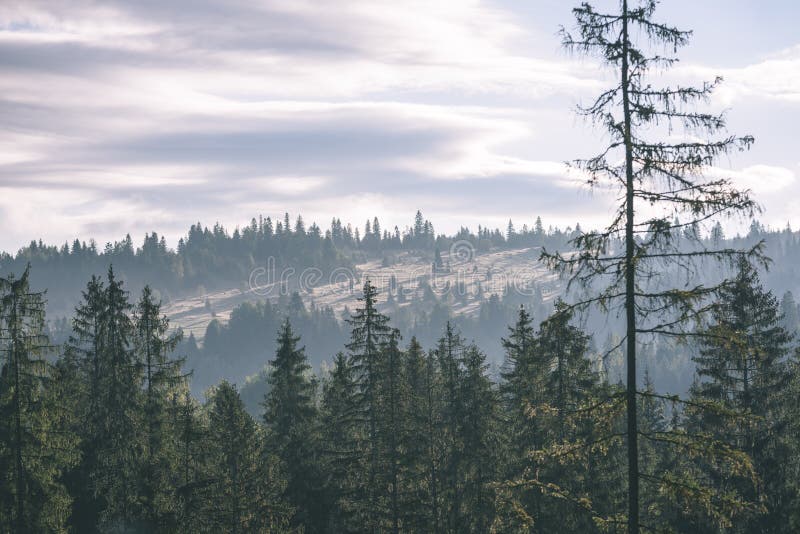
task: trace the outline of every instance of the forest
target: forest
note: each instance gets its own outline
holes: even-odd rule
[[[491,377],[485,355],[449,322],[432,347],[401,337],[389,318],[376,310],[377,292],[367,280],[359,304],[347,322],[348,337],[325,375],[314,374],[288,316],[274,334],[277,348],[269,357],[268,391],[258,402],[258,416],[250,415],[236,386],[224,380],[209,389],[202,403],[189,394],[190,373],[175,348],[180,341],[146,287],[134,302],[111,269],[106,276],[89,280],[73,317],[70,337],[56,356],[45,334],[43,294],[30,291],[28,272],[2,280],[3,346],[1,459],[6,474],[0,487],[2,530],[9,532],[294,532],[521,532],[528,531],[613,532],[621,529],[619,511],[625,499],[624,386],[604,379],[589,355],[589,336],[574,324],[571,310],[562,303],[538,326],[523,306],[503,337],[504,361],[498,377]],[[642,501],[655,530],[682,532],[793,532],[798,522],[798,375],[791,334],[782,326],[779,300],[761,286],[757,271],[743,261],[722,298],[694,359],[698,377],[685,401],[657,393],[646,375],[637,406],[642,436]]]
[[[174,251],[153,231],[138,249],[130,236],[99,251],[95,242],[52,247],[38,240],[0,259],[0,532],[139,533],[149,532],[358,533],[791,533],[800,530],[800,313],[793,296],[800,237],[790,229],[768,230],[757,221],[763,210],[749,190],[708,171],[719,159],[750,150],[755,138],[726,131],[726,114],[699,111],[722,82],[721,77],[697,86],[659,84],[692,34],[656,20],[657,2],[620,0],[617,10],[602,13],[586,2],[573,9],[574,23],[559,33],[566,50],[600,60],[613,76],[610,86],[577,113],[604,133],[601,151],[568,167],[588,186],[616,191],[608,221],[597,228],[545,229],[541,219],[529,226],[442,235],[418,210],[412,227],[383,229],[377,216],[359,230],[334,218],[328,231],[285,215],[282,221],[259,217],[231,234],[221,226],[193,225]],[[251,271],[271,258],[281,267],[350,268],[367,258],[390,265],[401,251],[413,251],[430,261],[431,276],[447,268],[441,252],[461,240],[478,253],[536,247],[539,262],[559,278],[558,290],[521,295],[508,285],[502,293],[470,295],[477,313],[467,318],[450,313],[454,297],[439,297],[423,279],[409,303],[403,291],[378,288],[367,274],[358,279],[356,306],[337,316],[330,307],[307,307],[297,287],[277,298],[237,305],[227,322],[211,319],[201,342],[172,325],[163,308],[173,295],[216,287],[245,286]],[[746,235],[725,236],[735,226],[750,228]]]

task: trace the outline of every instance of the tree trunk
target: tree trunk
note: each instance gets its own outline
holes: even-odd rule
[[[629,46],[628,23],[628,0],[623,0],[622,7],[623,27],[622,34],[623,42],[621,76],[621,84],[623,96],[625,155],[626,171],[626,197],[625,258],[626,308],[627,362],[626,404],[627,420],[628,488],[628,534],[639,534],[639,499],[638,438],[636,402],[636,344],[634,234],[634,183],[630,105],[629,94],[629,65],[628,60]]]

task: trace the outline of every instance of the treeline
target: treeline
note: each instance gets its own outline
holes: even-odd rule
[[[417,212],[413,224],[403,228],[384,229],[377,217],[365,222],[362,228],[346,225],[335,217],[326,231],[314,223],[307,227],[301,215],[292,221],[287,213],[281,221],[261,217],[252,219],[249,225],[229,231],[218,223],[210,228],[198,223],[192,225],[175,249],[168,246],[165,238],[154,232],[145,236],[140,246],[128,234],[122,240],[100,246],[96,243],[77,240],[57,246],[34,241],[14,254],[0,252],[0,272],[22,273],[28,264],[32,265],[31,285],[36,290],[48,289],[48,312],[52,318],[68,316],[85,281],[91,274],[105,271],[113,263],[118,277],[124,281],[130,290],[139,293],[147,284],[165,303],[178,296],[229,288],[249,289],[250,276],[254,269],[273,266],[278,271],[292,267],[298,272],[312,266],[327,274],[339,267],[352,268],[355,264],[376,258],[382,258],[385,265],[391,265],[398,253],[413,252],[436,264],[455,242],[467,241],[476,254],[500,249],[534,247],[566,250],[571,240],[582,233],[580,225],[563,229],[545,226],[538,216],[532,225],[523,224],[519,229],[510,219],[505,231],[479,226],[475,232],[463,226],[455,235],[436,234],[432,223]],[[770,231],[754,220],[747,235],[726,238],[721,227],[714,228],[703,240],[738,247],[764,239],[771,256],[775,259],[774,268],[766,275],[765,282],[770,289],[800,291],[800,272],[794,267],[800,260],[800,237],[788,227],[781,231]],[[676,235],[677,240],[691,241],[690,236]],[[685,232],[696,231],[690,226]]]
[[[623,529],[626,493],[624,433],[625,417],[622,387],[610,381],[591,357],[589,336],[573,323],[570,308],[560,304],[537,328],[527,308],[520,308],[502,343],[506,357],[498,379],[491,378],[485,354],[449,323],[429,350],[414,337],[405,340],[377,306],[378,292],[367,280],[359,304],[348,319],[349,338],[328,372],[315,376],[289,318],[280,325],[259,417],[250,416],[235,385],[222,380],[200,405],[188,392],[189,375],[175,351],[180,336],[171,332],[150,289],[145,287],[135,305],[112,269],[104,279],[92,277],[73,316],[69,341],[53,348],[44,334],[44,295],[30,290],[29,273],[1,280],[0,352],[3,358],[0,373],[0,532],[189,532],[605,532]],[[717,304],[710,324],[697,332],[696,380],[687,401],[657,393],[648,380],[639,398],[643,521],[655,530],[673,532],[795,532],[800,524],[797,478],[800,466],[800,392],[793,339],[783,326],[779,302],[763,288],[753,268],[744,261]]]
[[[463,227],[455,236],[435,235],[433,224],[417,212],[414,223],[401,231],[398,227],[383,229],[377,217],[365,223],[362,231],[335,218],[326,231],[315,223],[307,227],[301,215],[292,221],[287,213],[282,220],[273,221],[270,217],[253,218],[249,225],[230,232],[218,223],[210,228],[198,223],[191,226],[186,236],[180,239],[176,249],[169,248],[164,237],[156,233],[146,234],[141,245],[137,246],[130,235],[119,241],[101,247],[96,243],[77,240],[57,246],[34,241],[14,254],[0,252],[0,272],[22,273],[28,264],[32,265],[31,284],[36,289],[49,288],[47,305],[52,315],[68,315],[83,284],[92,273],[103,272],[113,263],[118,275],[132,291],[139,292],[147,283],[165,300],[180,295],[224,288],[247,289],[252,270],[267,267],[269,260],[277,270],[292,267],[299,271],[312,266],[326,274],[338,267],[351,268],[355,263],[392,252],[413,251],[433,256],[436,250],[445,251],[457,240],[468,240],[478,252],[500,247],[519,246],[564,245],[574,230],[544,229],[540,219],[529,229],[526,225],[519,233],[511,227],[508,234],[479,226],[476,234]]]

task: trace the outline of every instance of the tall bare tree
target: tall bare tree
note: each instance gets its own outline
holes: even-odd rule
[[[611,188],[619,193],[617,208],[609,224],[602,230],[583,233],[573,240],[577,252],[571,255],[543,252],[542,258],[553,268],[569,279],[569,286],[588,290],[573,307],[584,309],[597,304],[603,309],[624,312],[627,333],[622,342],[627,347],[626,424],[628,471],[628,533],[638,533],[640,527],[637,404],[637,337],[649,335],[685,336],[712,306],[713,296],[729,283],[724,278],[705,284],[676,283],[675,272],[695,273],[699,264],[708,261],[729,261],[742,255],[753,261],[765,261],[761,243],[747,251],[711,248],[701,237],[705,227],[725,216],[751,216],[760,209],[748,192],[736,189],[730,180],[708,171],[718,157],[750,148],[753,137],[739,137],[726,134],[724,115],[697,111],[694,105],[707,102],[721,79],[695,87],[657,87],[658,77],[678,61],[674,54],[689,42],[691,33],[654,20],[656,0],[619,0],[619,11],[603,14],[586,2],[572,10],[577,24],[574,33],[562,28],[563,45],[570,51],[597,56],[613,71],[617,82],[585,107],[579,107],[579,114],[606,130],[609,143],[599,155],[573,163],[573,169],[583,174],[592,187]]]

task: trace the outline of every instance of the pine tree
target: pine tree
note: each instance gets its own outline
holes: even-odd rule
[[[529,315],[522,309],[509,338],[504,340],[507,356],[503,387],[508,416],[520,430],[515,433],[510,445],[510,454],[515,460],[507,471],[501,505],[509,516],[516,512],[515,522],[544,531],[561,528],[577,531],[590,531],[593,527],[592,516],[583,510],[589,501],[598,465],[607,461],[606,441],[596,442],[593,432],[597,429],[610,429],[616,420],[614,412],[597,412],[596,401],[600,396],[599,380],[587,357],[589,337],[572,324],[572,309],[558,301],[555,310],[534,336]],[[614,494],[610,487],[601,487],[600,491],[608,495]]]
[[[441,443],[439,430],[441,423],[441,408],[436,361],[432,354],[426,354],[416,338],[412,338],[407,348],[403,376],[406,399],[402,407],[405,412],[402,417],[405,424],[400,434],[400,460],[405,478],[400,495],[404,531],[417,532],[439,532],[441,519],[439,498],[440,484],[440,459]]]
[[[388,325],[388,317],[378,312],[376,307],[378,292],[368,279],[363,286],[363,295],[358,299],[362,304],[347,322],[351,325],[351,339],[347,346],[350,353],[350,359],[358,386],[358,409],[364,424],[368,450],[364,468],[367,474],[364,490],[366,497],[365,501],[357,500],[363,507],[360,512],[363,516],[365,530],[374,532],[380,529],[380,517],[384,516],[385,504],[383,500],[384,494],[380,486],[380,476],[381,444],[379,432],[380,404],[381,391],[385,364],[383,360],[385,353],[383,349],[391,334],[391,329]]]
[[[97,532],[101,514],[106,506],[106,496],[95,490],[92,475],[98,468],[98,458],[102,436],[101,386],[104,366],[104,355],[103,326],[106,294],[102,280],[93,275],[82,294],[83,300],[76,308],[72,323],[72,332],[65,347],[64,357],[58,362],[61,379],[67,391],[64,400],[73,416],[70,420],[72,428],[80,439],[78,445],[81,461],[64,477],[73,501],[70,522],[72,529],[79,532]]]
[[[297,511],[291,523],[297,528],[304,524],[310,533],[322,531],[324,524],[324,511],[321,507],[322,501],[321,488],[322,484],[318,460],[317,411],[315,403],[316,384],[309,376],[311,367],[308,363],[303,348],[297,346],[301,338],[294,335],[288,317],[281,327],[277,341],[278,346],[269,377],[270,388],[264,400],[264,420],[267,430],[267,446],[282,462],[287,476],[287,484],[284,496],[287,501]]]
[[[517,479],[536,467],[531,461],[530,451],[544,447],[544,430],[540,425],[539,418],[533,416],[535,408],[542,403],[544,386],[547,369],[544,363],[538,356],[536,349],[536,341],[532,318],[524,307],[520,307],[514,327],[509,327],[509,336],[501,340],[505,355],[501,374],[500,393],[505,415],[506,456],[502,465],[504,479],[509,480]],[[521,496],[515,496],[512,510],[503,511],[504,518],[513,522],[514,508],[521,514],[520,523],[513,528],[520,528],[534,517],[538,517],[541,504],[538,492],[526,492]],[[512,528],[510,523],[503,528]],[[512,500],[511,496],[506,496],[507,500]]]
[[[349,360],[344,354],[340,353],[335,357],[333,368],[328,379],[324,382],[321,414],[323,451],[326,497],[325,502],[326,508],[330,510],[327,527],[328,532],[357,532],[364,527],[356,513],[357,500],[364,498],[360,471],[363,467],[362,460],[364,447],[363,422],[359,407],[359,392],[354,369]]]
[[[155,301],[150,287],[146,285],[134,312],[135,343],[136,357],[144,375],[144,405],[143,409],[145,438],[145,449],[141,461],[143,468],[141,487],[146,521],[152,529],[164,530],[173,525],[178,512],[172,468],[175,458],[169,423],[171,402],[185,378],[181,370],[185,359],[172,357],[172,353],[181,339],[180,332],[169,334],[169,320],[161,314],[161,303]]]
[[[525,307],[520,307],[515,325],[509,329],[509,337],[501,340],[505,353],[505,358],[501,375],[502,380],[500,391],[509,417],[508,432],[513,458],[509,458],[512,471],[521,472],[523,458],[530,447],[536,448],[541,445],[541,439],[536,431],[536,422],[529,417],[529,410],[540,402],[543,386],[545,366],[537,357],[535,349],[535,335],[531,317]]]
[[[789,414],[786,409],[788,398],[785,393],[793,380],[788,360],[792,337],[781,325],[780,307],[776,298],[761,286],[757,272],[747,261],[741,260],[735,278],[723,292],[711,326],[701,337],[701,351],[694,359],[700,379],[692,389],[692,397],[698,401],[713,402],[729,414],[694,412],[692,426],[731,447],[747,454],[752,460],[761,483],[755,487],[747,477],[725,477],[724,482],[713,473],[716,483],[725,485],[752,502],[763,502],[766,506],[766,514],[747,521],[737,521],[737,532],[786,532],[791,509],[797,502],[797,498],[789,488],[790,482],[786,477],[785,463],[790,456],[786,433]]]
[[[144,512],[142,508],[138,483],[139,477],[137,461],[142,457],[145,445],[142,440],[142,372],[133,349],[134,325],[130,316],[132,308],[122,282],[116,278],[113,269],[109,268],[100,325],[101,345],[99,401],[96,408],[99,412],[99,434],[96,466],[91,475],[92,486],[97,493],[105,496],[106,506],[101,518],[103,528],[126,528],[142,523]]]
[[[384,354],[382,359],[385,365],[381,396],[381,411],[383,415],[379,430],[381,436],[383,457],[382,462],[389,490],[389,503],[388,518],[391,532],[399,534],[401,525],[400,486],[402,482],[400,441],[405,425],[404,416],[405,412],[404,403],[407,398],[403,373],[403,354],[399,346],[399,334],[398,330],[392,330],[384,347]]]
[[[243,532],[285,532],[293,509],[282,500],[285,484],[277,458],[264,453],[263,434],[253,419],[245,410],[236,388],[224,380],[218,385],[209,402],[209,431],[206,445],[210,459],[207,475],[211,482],[205,489],[203,513],[210,531],[238,533]]]
[[[598,380],[596,373],[591,368],[591,363],[587,358],[589,338],[585,333],[570,323],[573,317],[573,311],[560,300],[555,304],[555,312],[543,323],[537,336],[537,352],[540,360],[548,371],[543,391],[555,410],[556,420],[556,430],[559,436],[564,436],[567,416],[594,393]]]
[[[207,475],[208,452],[205,448],[207,430],[202,423],[197,403],[186,388],[184,391],[173,395],[171,405],[171,433],[175,454],[176,494],[178,502],[176,513],[177,530],[186,532],[202,530],[204,526],[202,515],[197,512],[203,509],[203,488],[208,484]]]
[[[485,355],[474,345],[469,345],[463,355],[463,376],[460,386],[460,406],[462,410],[459,441],[463,444],[463,466],[460,483],[462,487],[460,499],[464,510],[462,514],[463,518],[456,523],[457,529],[453,532],[487,532],[494,516],[494,492],[491,485],[496,479],[496,469],[499,446],[495,427],[498,417],[498,405],[496,393],[487,374],[488,368]]]
[[[61,471],[74,460],[73,441],[63,425],[63,413],[54,394],[57,390],[52,382],[53,370],[46,357],[51,348],[44,332],[45,306],[43,293],[31,291],[29,281],[30,267],[17,279],[13,275],[0,279],[0,466],[4,474],[0,478],[0,529],[4,532],[59,532],[64,530],[69,511],[69,497],[59,479]]]
[[[85,533],[102,529],[138,527],[144,518],[139,485],[140,467],[137,462],[143,456],[145,444],[142,438],[143,413],[142,372],[134,350],[134,326],[129,314],[132,308],[121,282],[116,279],[113,269],[109,267],[106,285],[94,276],[90,281],[73,320],[73,332],[67,345],[61,369],[68,390],[67,401],[75,412],[72,422],[75,431],[80,437],[81,462],[65,478],[75,502],[70,522],[75,529]]]
[[[443,523],[442,528],[447,532],[459,532],[463,526],[462,507],[462,496],[463,488],[460,484],[464,459],[464,445],[461,439],[464,410],[460,393],[460,387],[462,376],[462,364],[465,348],[463,339],[448,320],[445,329],[445,333],[439,341],[436,351],[436,356],[440,370],[441,406],[441,422],[440,431],[442,443],[441,474],[442,488],[441,495]]]

